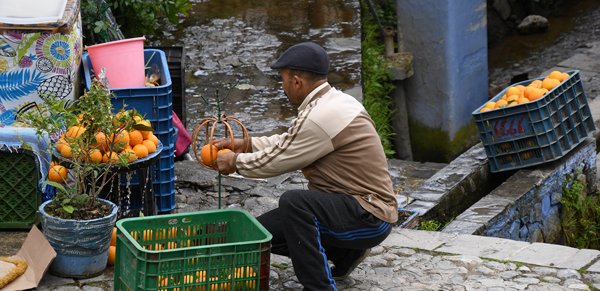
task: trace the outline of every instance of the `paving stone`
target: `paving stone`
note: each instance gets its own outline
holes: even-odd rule
[[[529,245],[529,243],[497,238],[472,235],[460,235],[435,250],[437,251],[458,254],[463,254],[500,260],[505,260],[515,253]]]
[[[563,268],[579,269],[588,264],[600,254],[600,251],[583,249],[581,250],[574,248],[564,246],[541,243],[534,243],[506,258],[508,260],[532,264],[544,266]]]
[[[589,267],[587,269],[588,272],[595,272],[600,273],[600,260],[598,260]]]
[[[438,232],[425,231],[404,229],[400,229],[396,232],[392,232],[381,244],[381,246],[388,247],[399,247],[416,248],[426,250],[433,250],[456,236],[457,235]]]

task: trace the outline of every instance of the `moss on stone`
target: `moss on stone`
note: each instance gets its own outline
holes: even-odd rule
[[[441,129],[429,127],[411,118],[409,122],[413,158],[415,161],[430,162],[437,162],[448,163],[472,146],[479,142],[479,138],[476,123],[472,120],[466,125],[461,128],[455,135],[454,139],[451,140],[447,133]]]

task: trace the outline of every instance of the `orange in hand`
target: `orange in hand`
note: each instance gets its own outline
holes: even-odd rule
[[[216,153],[219,154],[230,152],[233,152],[231,149],[225,148],[220,150]]]
[[[211,144],[207,144],[202,147],[200,154],[201,158],[201,159],[204,165],[211,166],[213,165],[216,160],[217,156],[217,155],[219,151],[217,147]]]

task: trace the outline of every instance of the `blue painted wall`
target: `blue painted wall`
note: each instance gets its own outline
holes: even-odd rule
[[[397,0],[398,27],[406,51],[414,55],[414,75],[405,81],[409,118],[431,128],[439,128],[448,134],[449,138],[453,139],[457,131],[469,123],[472,111],[487,100],[488,82],[486,0],[454,0],[450,1],[432,0]]]

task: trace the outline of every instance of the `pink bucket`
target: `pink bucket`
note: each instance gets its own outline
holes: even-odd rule
[[[97,77],[102,68],[106,68],[106,75],[111,89],[120,88],[141,87],[145,87],[144,54],[144,43],[145,37],[138,37],[99,44],[85,47],[89,54],[93,69]]]

